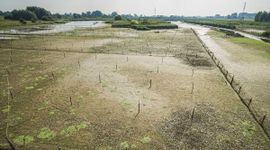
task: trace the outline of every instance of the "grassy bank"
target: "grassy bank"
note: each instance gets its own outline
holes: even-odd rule
[[[264,53],[259,53],[263,55],[263,57],[270,59],[270,43],[267,43],[265,42],[252,39],[243,37],[239,37],[229,36],[231,37],[225,39],[230,42],[231,42],[240,46],[246,49],[251,49]],[[210,34],[210,36],[217,38],[222,38],[227,37],[226,34],[226,33],[218,31],[212,31],[208,34]]]
[[[130,28],[138,30],[143,30],[160,29],[177,29],[178,27],[178,26],[169,22],[158,20],[151,19],[147,20],[119,20],[109,21],[108,23],[112,24],[112,27],[115,28]]]
[[[250,20],[238,20],[220,19],[186,19],[183,21],[190,23],[198,24],[202,25],[206,25],[210,26],[219,27],[230,29],[234,29],[249,33],[254,35],[261,36],[265,36],[264,32],[270,32],[270,23],[261,22],[257,22]]]
[[[0,29],[18,28],[30,27],[40,25],[42,25],[55,24],[68,22],[66,20],[62,20],[48,21],[38,21],[34,22],[30,21],[24,21],[27,23],[23,23],[19,21],[13,20],[9,20],[3,19],[1,16],[0,19]]]

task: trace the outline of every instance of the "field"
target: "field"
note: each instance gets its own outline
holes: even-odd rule
[[[5,136],[19,149],[94,149],[99,150],[122,149],[240,149],[266,149],[270,148],[270,143],[260,127],[254,120],[246,108],[241,102],[212,61],[192,31],[187,29],[140,31],[124,28],[103,27],[94,29],[79,29],[69,32],[46,35],[22,35],[16,40],[0,40],[0,87],[1,91],[0,110],[0,148],[10,148]]]

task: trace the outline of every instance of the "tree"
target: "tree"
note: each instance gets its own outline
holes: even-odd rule
[[[259,22],[260,20],[261,22],[261,18],[262,12],[261,11],[257,13],[255,17],[255,21]]]
[[[115,16],[114,20],[122,20],[122,17],[120,15],[116,15],[118,16]]]
[[[112,11],[111,16],[114,17],[118,16],[118,13],[117,12],[113,12]]]
[[[97,10],[91,13],[92,18],[93,17],[102,17],[103,13],[101,11]]]
[[[73,18],[81,18],[81,15],[76,13],[74,13],[73,16]]]
[[[270,12],[266,13],[268,12],[264,11],[263,12],[261,11],[257,13],[255,17],[255,21],[260,22],[270,22]]]
[[[13,10],[12,12],[7,14],[5,17],[5,19],[18,20],[36,20],[37,18],[35,14],[33,12],[25,10]]]
[[[32,12],[38,17],[36,18],[41,19],[45,17],[43,16],[47,16],[47,17],[51,16],[51,13],[45,9],[43,8],[32,6],[28,7],[25,9]]]

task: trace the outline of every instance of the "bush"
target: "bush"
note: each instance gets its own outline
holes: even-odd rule
[[[25,10],[13,10],[13,11],[5,16],[5,19],[18,20],[22,20],[20,19],[27,20],[37,19],[36,15],[32,12]]]
[[[19,23],[26,24],[28,23],[23,19],[22,18],[19,20],[21,22]]]
[[[44,21],[53,21],[53,20],[52,16],[43,16],[42,19]]]
[[[264,32],[260,35],[264,37],[270,38],[270,32],[266,31],[267,32]]]
[[[114,20],[122,20],[122,17],[120,15],[116,15],[118,16],[115,16]]]

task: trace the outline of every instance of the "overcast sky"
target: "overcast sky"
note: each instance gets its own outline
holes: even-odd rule
[[[225,15],[229,14],[233,12],[242,12],[245,2],[247,2],[246,11],[249,12],[257,12],[263,10],[270,11],[270,0],[0,0],[0,11],[9,11],[15,9],[23,9],[27,6],[36,6],[43,7],[49,10],[54,13],[63,13],[68,12],[79,13],[87,11],[100,10],[105,13],[111,13],[112,11],[116,11],[121,14],[135,14],[154,15],[155,9],[158,15],[174,15],[197,16],[202,16],[213,15],[218,14]]]

